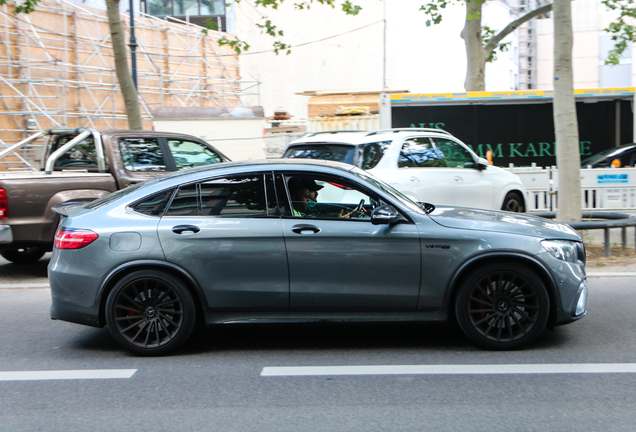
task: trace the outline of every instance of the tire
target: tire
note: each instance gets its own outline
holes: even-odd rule
[[[475,344],[481,347],[494,350],[511,350],[520,348],[530,343],[538,337],[546,327],[550,310],[549,296],[543,283],[536,273],[524,265],[513,263],[491,263],[476,270],[463,279],[456,298],[455,311],[458,324],[467,337]]]
[[[8,250],[0,251],[0,255],[7,260],[13,263],[18,264],[30,264],[35,262],[39,260],[46,252],[45,248],[38,246],[31,246],[12,250]]]
[[[520,194],[516,192],[508,192],[505,197],[501,209],[505,211],[516,212],[525,212],[524,202]]]
[[[173,351],[183,344],[191,334],[196,320],[196,310],[192,296],[184,284],[177,278],[165,272],[153,270],[142,270],[130,274],[118,281],[108,296],[106,304],[106,320],[109,330],[113,337],[121,346],[138,355],[149,356],[163,355]]]

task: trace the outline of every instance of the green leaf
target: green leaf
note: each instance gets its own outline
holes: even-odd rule
[[[251,46],[244,41],[238,40],[228,39],[224,36],[217,40],[217,42],[221,47],[226,45],[230,47],[238,54],[248,51]]]
[[[20,5],[16,6],[13,12],[17,14],[20,13],[28,14],[35,11],[35,8],[37,4],[41,0],[26,0]],[[6,0],[0,0],[0,5],[2,5],[6,4]]]
[[[348,15],[357,15],[360,11],[362,9],[361,6],[356,5],[352,5],[350,1],[348,0],[347,0],[342,3],[342,10]]]
[[[212,18],[206,18],[203,22],[204,26],[206,30],[213,30],[217,31],[219,28],[217,21]],[[204,33],[207,34],[207,31]]]

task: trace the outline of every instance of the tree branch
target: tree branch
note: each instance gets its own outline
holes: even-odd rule
[[[529,12],[523,16],[507,25],[505,28],[492,38],[484,48],[485,58],[497,47],[500,41],[515,30],[521,25],[526,22],[535,17],[549,12],[552,10],[552,4],[548,4]]]

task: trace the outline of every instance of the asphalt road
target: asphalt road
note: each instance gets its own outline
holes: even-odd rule
[[[635,277],[590,278],[589,316],[576,323],[546,332],[530,349],[514,352],[487,352],[471,346],[457,329],[443,325],[335,325],[222,327],[200,332],[176,355],[162,358],[141,358],[130,355],[115,344],[106,329],[95,329],[49,319],[50,293],[46,288],[26,288],[45,278],[45,259],[33,267],[12,270],[0,263],[0,431],[339,431],[634,431],[636,422],[636,373],[478,374],[470,373],[433,375],[407,373],[388,375],[358,375],[292,376],[262,376],[263,368],[309,366],[427,365],[626,364],[636,363],[636,337],[633,320],[636,303]],[[108,379],[38,379],[18,380],[16,372],[132,370],[130,378]]]

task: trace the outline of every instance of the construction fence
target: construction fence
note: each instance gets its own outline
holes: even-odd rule
[[[78,6],[63,0],[44,0],[37,4],[36,11],[29,14],[15,14],[12,2],[0,7],[0,151],[38,130],[62,127],[70,128],[85,127],[100,129],[127,129],[127,123],[124,103],[116,76],[108,22],[105,9]],[[196,25],[139,14],[135,19],[135,35],[138,43],[137,58],[138,90],[144,129],[152,129],[152,110],[161,106],[241,106],[241,95],[247,95],[258,82],[241,80],[237,55],[230,49],[215,43],[221,34],[211,30],[206,34]],[[21,160],[0,161],[0,171],[24,166]],[[129,16],[122,15],[127,41],[129,37]]]
[[[581,178],[581,205],[582,211],[613,211],[636,210],[636,168],[586,168],[580,170]],[[506,169],[520,177],[527,190],[527,212],[535,212],[557,211],[558,207],[559,175],[557,167],[511,167]]]

